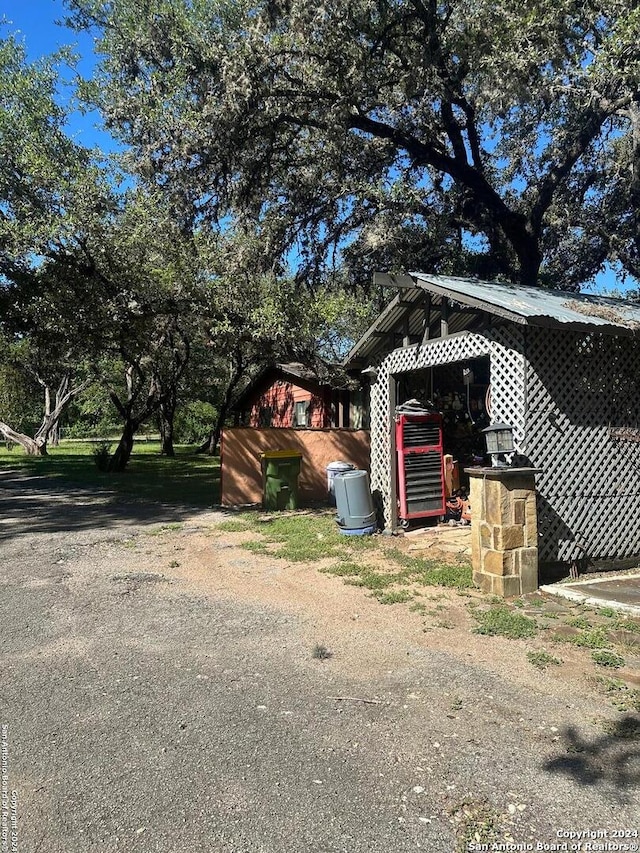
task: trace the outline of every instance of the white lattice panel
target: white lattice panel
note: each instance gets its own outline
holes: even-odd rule
[[[544,469],[538,480],[538,504],[541,560],[549,561],[574,559],[586,555],[595,558],[623,558],[640,555],[640,443],[614,438],[611,430],[626,428],[631,437],[640,425],[640,347],[635,340],[531,328],[527,330],[527,369],[528,373],[525,453],[535,465]]]

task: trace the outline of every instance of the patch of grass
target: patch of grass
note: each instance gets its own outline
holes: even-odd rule
[[[626,712],[631,711],[640,712],[640,690],[630,688],[623,680],[606,676],[597,676],[593,679],[599,690],[609,697],[614,707],[621,712]]]
[[[589,629],[593,626],[591,623],[585,616],[581,615],[579,616],[568,620],[567,624],[582,629]]]
[[[403,589],[399,590],[395,590],[387,592],[377,591],[374,594],[378,601],[382,604],[388,605],[408,602],[413,598],[413,594],[408,590]]]
[[[341,577],[358,576],[368,568],[349,561],[342,561],[336,565],[320,569],[321,572]]]
[[[602,607],[597,609],[596,613],[600,616],[608,618],[615,618],[617,615],[617,611],[610,607]]]
[[[332,518],[326,515],[299,513],[300,514],[276,516],[262,522],[256,527],[268,542],[280,545],[271,554],[293,562],[315,562],[325,558],[338,557],[346,558],[374,547],[373,537],[348,537],[341,534]]]
[[[563,661],[555,657],[543,650],[541,651],[532,651],[527,653],[527,658],[532,665],[539,669],[543,670],[552,665],[560,665]]]
[[[611,645],[603,628],[595,628],[577,635],[570,639],[574,644],[581,647],[593,649],[605,649]]]
[[[264,542],[255,540],[253,541],[245,542],[240,544],[240,547],[253,553],[262,554],[268,554],[270,553]]]
[[[374,591],[386,589],[394,584],[396,580],[396,576],[391,574],[385,574],[369,570],[370,571],[363,571],[356,577],[350,578],[349,582],[353,585],[360,586]]]
[[[518,613],[514,613],[507,607],[502,604],[480,612],[474,610],[473,614],[479,625],[474,629],[474,633],[489,635],[499,635],[514,639],[533,637],[537,632],[537,627],[535,621]]]
[[[441,586],[460,590],[473,588],[472,569],[469,564],[461,564],[451,565],[432,560],[425,560],[420,558],[408,556],[397,550],[390,550],[387,554],[403,568],[401,576],[404,580],[426,586]]]
[[[616,629],[620,629],[628,631],[634,633],[640,633],[640,622],[634,620],[629,618],[618,617],[613,627]]]
[[[592,654],[592,658],[597,665],[610,668],[622,668],[625,664],[625,659],[620,655],[611,651],[594,651]]]
[[[174,459],[160,455],[160,442],[137,439],[127,470],[121,473],[108,473],[97,469],[93,457],[93,450],[100,445],[101,441],[61,441],[59,446],[49,448],[49,455],[45,457],[31,457],[16,449],[10,452],[0,447],[0,468],[19,468],[30,474],[54,478],[58,481],[82,487],[107,489],[132,499],[140,499],[174,505],[207,507],[220,503],[220,458],[195,453],[196,446],[177,446]]]
[[[237,519],[231,519],[219,523],[215,525],[215,529],[224,532],[234,533],[239,532],[245,532],[251,529],[250,524],[245,521]]]
[[[312,650],[311,654],[312,658],[323,661],[329,659],[333,656],[331,651],[322,644],[316,644]]]
[[[420,602],[415,602],[410,605],[409,610],[412,612],[417,612],[421,614],[421,615],[425,615],[426,609],[425,605]]]

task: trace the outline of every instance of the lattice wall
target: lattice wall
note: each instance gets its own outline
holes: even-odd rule
[[[543,472],[538,479],[538,506],[541,559],[547,561],[576,559],[586,554],[593,558],[623,558],[640,555],[640,444],[632,440],[640,424],[640,345],[632,339],[530,328],[525,331],[528,380],[524,452]],[[622,430],[628,439],[617,439],[611,430]]]
[[[386,357],[379,369],[378,379],[371,391],[371,482],[373,491],[378,493],[382,501],[385,524],[391,525],[395,518],[395,472],[392,441],[393,413],[390,409],[390,380],[391,376],[424,368],[484,356],[490,356],[493,418],[513,424],[516,443],[524,439],[525,377],[525,365],[522,329],[514,326],[495,328],[484,334],[464,332],[444,338],[433,339],[424,345],[395,350]]]
[[[371,481],[382,500],[385,523],[391,525],[395,516],[395,468],[392,453],[392,416],[389,391],[391,375],[487,355],[491,358],[492,420],[513,424],[517,448],[544,472],[538,477],[540,553],[541,561],[571,560],[587,554],[594,559],[619,559],[640,555],[640,443],[634,440],[640,428],[640,343],[627,338],[520,327],[510,323],[479,334],[466,332],[390,353],[381,365],[371,396]]]

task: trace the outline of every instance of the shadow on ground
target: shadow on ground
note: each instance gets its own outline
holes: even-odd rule
[[[592,740],[583,737],[574,726],[567,727],[563,736],[563,753],[545,763],[544,769],[549,772],[570,777],[582,787],[604,786],[614,790],[619,801],[624,803],[629,802],[631,792],[637,790],[640,780],[640,717],[630,714],[621,717],[617,720],[604,723],[606,733]]]
[[[102,488],[89,488],[61,482],[55,479],[16,471],[2,471],[0,475],[0,541],[26,535],[106,528],[113,526],[180,522],[198,510],[203,511],[202,506],[154,502],[145,498],[137,499]]]

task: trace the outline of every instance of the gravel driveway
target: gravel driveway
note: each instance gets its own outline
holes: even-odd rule
[[[17,849],[26,853],[86,853],[90,851],[161,851],[165,853],[339,853],[472,850],[466,842],[486,838],[532,845],[565,841],[559,832],[592,832],[638,831],[640,743],[606,733],[607,707],[577,685],[558,692],[545,673],[509,674],[476,651],[418,631],[406,609],[385,607],[309,567],[292,567],[242,551],[214,530],[219,514],[124,502],[107,493],[68,490],[46,480],[3,471],[0,475],[0,515],[2,682],[0,717],[6,758],[8,851],[11,847],[11,818],[17,817]],[[506,660],[520,642],[496,639],[495,647]],[[318,642],[335,652],[326,662],[311,655]]]

